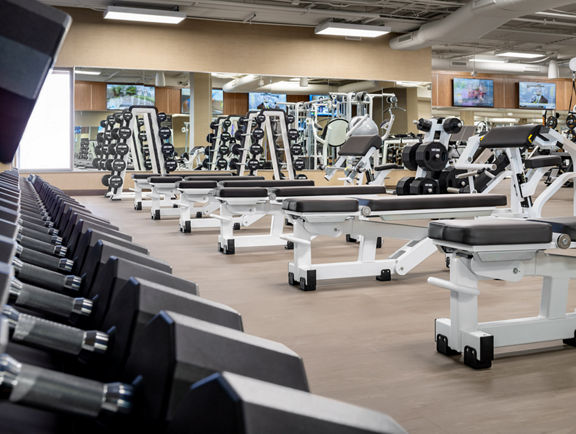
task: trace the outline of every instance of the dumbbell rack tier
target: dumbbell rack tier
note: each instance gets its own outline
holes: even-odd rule
[[[290,151],[290,141],[288,137],[288,126],[286,118],[286,114],[283,110],[273,109],[265,109],[258,112],[251,112],[247,119],[243,142],[243,149],[240,167],[239,175],[244,176],[245,174],[251,147],[254,145],[259,145],[261,140],[254,140],[253,136],[254,130],[259,128],[263,129],[271,159],[274,176],[274,179],[281,180],[281,169],[277,151],[282,149],[284,153],[288,178],[292,181],[295,177],[295,171],[293,166],[292,155]],[[282,139],[282,148],[277,148],[277,143],[275,139],[275,134],[272,123],[275,119],[280,128],[280,133],[276,135]],[[264,116],[263,122],[257,122],[258,116]],[[253,169],[251,173],[257,173],[257,169]]]
[[[216,131],[212,144],[212,152],[210,158],[209,169],[213,171],[218,170],[222,170],[235,169],[229,166],[231,158],[225,158],[231,156],[230,148],[235,142],[234,134],[238,129],[239,121],[241,117],[240,115],[230,115],[228,116],[220,117],[211,123],[211,127],[216,126]],[[226,166],[220,167],[222,161],[226,161]],[[227,148],[227,151],[223,151]]]

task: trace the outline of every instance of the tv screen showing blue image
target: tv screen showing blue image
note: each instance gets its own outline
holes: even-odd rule
[[[150,106],[154,106],[155,102],[155,87],[151,86],[137,85],[129,85],[107,84],[107,109],[110,110],[126,109],[133,105]]]
[[[280,94],[253,92],[249,92],[249,110],[255,110],[264,108],[268,109],[277,108],[283,109],[285,106],[282,104],[277,104],[281,102],[286,102],[286,94]]]
[[[532,82],[519,82],[519,107],[522,108],[545,109],[556,109],[556,83]]]
[[[453,78],[453,106],[466,107],[494,107],[494,91],[493,80],[482,79]]]
[[[319,107],[318,105],[318,115],[330,115],[330,112],[328,106],[324,105],[320,105]],[[324,95],[320,94],[316,94],[314,95],[310,95],[310,101],[314,101],[322,99],[330,99],[330,95],[326,94]]]

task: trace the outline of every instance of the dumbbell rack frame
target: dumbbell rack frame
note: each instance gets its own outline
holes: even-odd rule
[[[229,130],[235,131],[234,132],[238,130],[238,122],[241,116],[239,115],[230,115],[217,118],[218,126],[216,133],[214,147],[210,163],[210,170],[214,171],[219,170],[230,170],[229,165],[227,169],[218,169],[216,165],[218,159],[222,158],[226,158],[226,156],[220,157],[219,152],[221,146],[224,142],[221,137],[224,130],[224,126],[223,124],[226,119],[228,119],[232,122],[230,126],[226,131],[230,133],[232,138],[234,135]],[[232,157],[227,158],[228,164]]]

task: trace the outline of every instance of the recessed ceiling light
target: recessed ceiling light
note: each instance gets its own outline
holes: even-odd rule
[[[339,36],[358,37],[375,38],[391,32],[390,27],[384,26],[380,26],[362,25],[345,23],[327,22],[316,26],[315,30],[315,34],[322,35],[330,35]]]
[[[178,24],[186,18],[186,14],[181,12],[162,10],[136,8],[124,7],[108,6],[104,14],[104,18],[107,19],[127,21],[132,21],[167,24]]]
[[[79,70],[77,69],[73,71],[75,74],[90,75],[101,75],[101,71],[97,71]]]
[[[544,56],[543,54],[533,53],[528,53],[518,52],[508,51],[510,52],[505,52],[497,54],[496,55],[496,56],[505,57],[517,58],[530,59],[542,57]]]

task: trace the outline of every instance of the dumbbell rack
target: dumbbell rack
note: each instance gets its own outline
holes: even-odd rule
[[[211,123],[211,128],[216,131],[212,141],[212,151],[208,166],[211,171],[233,169],[230,165],[231,146],[236,144],[235,134],[239,127],[239,122],[242,116],[238,115],[230,115],[225,117],[220,117]]]
[[[176,169],[177,163],[172,157],[174,150],[173,146],[169,143],[163,143],[163,140],[168,140],[171,134],[169,128],[159,128],[159,117],[165,117],[166,115],[158,112],[156,107],[146,106],[133,106],[129,109],[132,116],[127,126],[132,134],[124,141],[130,151],[120,157],[126,164],[123,170],[117,173],[119,179],[118,186],[107,196],[112,200],[120,200],[124,198],[132,197],[133,193],[127,194],[123,192],[123,188],[126,172],[126,168],[128,160],[131,156],[135,171],[143,171],[150,170],[154,173],[164,176]],[[151,166],[145,167],[146,158],[143,152],[143,146],[147,144]],[[141,133],[139,129],[139,122],[145,129],[145,133]],[[141,140],[140,133],[146,136],[145,140]]]
[[[404,177],[399,180],[396,187],[396,195],[403,195],[432,194],[445,193],[448,178],[454,178],[456,174],[448,168],[449,160],[449,144],[451,135],[460,131],[463,123],[457,118],[433,118],[429,120],[419,119],[416,123],[418,130],[425,133],[422,143],[409,144],[404,146],[402,152],[402,161],[406,169],[416,171],[415,177]]]
[[[251,174],[256,174],[259,167],[259,163],[256,157],[261,154],[265,155],[267,150],[270,154],[274,176],[274,179],[282,179],[281,172],[281,163],[278,158],[278,151],[283,151],[284,153],[288,179],[293,180],[295,177],[295,168],[293,162],[291,148],[291,141],[297,139],[298,133],[296,129],[289,129],[288,119],[284,110],[276,109],[264,109],[258,112],[251,112],[248,116],[242,143],[242,154],[240,165],[239,175],[244,176],[247,168]],[[289,139],[289,132],[296,131],[296,137]],[[265,137],[268,150],[260,144]],[[282,146],[280,149],[276,140],[277,137],[281,138]],[[276,133],[273,127],[273,123],[280,128],[280,132]],[[299,166],[298,170],[304,169],[304,166]],[[250,153],[253,158],[248,159]],[[252,152],[259,146],[256,152]]]

